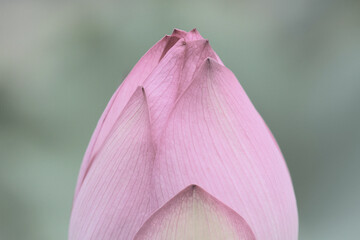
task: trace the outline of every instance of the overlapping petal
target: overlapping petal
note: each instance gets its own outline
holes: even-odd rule
[[[114,124],[110,134],[99,151],[94,158],[79,192],[74,203],[69,232],[69,239],[132,239],[135,234],[145,220],[146,214],[150,209],[150,189],[152,167],[155,153],[153,147],[151,136],[148,109],[145,97],[141,88],[138,88],[135,92],[119,117]]]
[[[297,213],[295,199],[290,177],[281,153],[266,125],[255,109],[244,91],[231,71],[209,57],[198,70],[192,83],[178,101],[170,118],[162,139],[161,147],[157,152],[155,161],[156,189],[156,199],[160,205],[190,184],[196,184],[207,189],[207,191],[241,215],[249,224],[255,235],[259,239],[297,239]]]
[[[185,59],[186,42],[182,39],[171,48],[167,54],[144,82],[143,86],[146,89],[148,102],[150,110],[151,125],[152,125],[154,139],[158,139],[158,138],[175,103],[182,70]]]
[[[194,74],[198,66],[208,57],[215,57],[215,53],[210,46],[207,40],[196,40],[187,42],[183,39],[180,39],[168,52],[167,54],[144,82],[143,86],[146,90],[150,110],[152,130],[155,142],[157,143],[167,122],[169,115],[172,110],[177,99],[191,82]]]
[[[176,42],[172,36],[165,36],[148,51],[139,61],[134,67],[113,95],[99,120],[88,146],[81,166],[75,193],[75,199],[84,180],[86,174],[95,154],[98,152],[103,143],[123,109],[138,86],[141,86],[144,81],[158,64],[161,59]]]
[[[249,240],[254,240],[255,238],[250,228],[244,219],[239,215],[202,189],[195,185],[191,185],[179,193],[151,216],[142,227],[134,238],[136,240],[199,240],[203,239],[210,240],[228,239]]]
[[[151,125],[156,129],[161,129],[164,125],[173,104],[179,94],[180,78],[184,78],[180,75],[185,72],[190,76],[196,69],[190,69],[187,71],[188,65],[192,65],[191,59],[187,56],[197,56],[197,54],[193,54],[193,45],[200,45],[198,44],[193,44],[192,41],[201,40],[205,41],[195,28],[189,33],[176,28],[170,36],[167,35],[152,47],[139,61],[134,67],[114,94],[110,100],[96,127],[85,154],[79,175],[75,193],[75,199],[94,156],[99,150],[110,131],[117,118],[135,90],[139,86],[145,85],[149,98],[149,104],[152,109],[151,114],[151,118],[155,123]],[[209,54],[205,57],[217,56],[215,52],[208,48],[203,50]],[[155,129],[154,134],[156,140],[161,133]],[[158,96],[165,93],[166,95],[159,98],[153,99],[153,96]],[[189,81],[188,77],[184,82],[181,86],[185,86]]]

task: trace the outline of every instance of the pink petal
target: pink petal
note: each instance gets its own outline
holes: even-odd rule
[[[204,39],[197,30],[195,27],[194,29],[193,29],[187,33],[188,34],[184,37],[186,41],[191,41],[202,40]],[[213,51],[214,56],[208,56],[214,58],[217,60],[218,64],[219,63],[223,65],[224,65],[218,55],[214,52]]]
[[[196,28],[193,29],[187,33],[185,31],[186,35],[184,37],[184,31],[182,31],[181,35],[187,42],[199,40],[204,40],[204,39],[200,34]],[[221,60],[218,55],[214,52],[212,53],[215,55],[214,57],[219,63],[223,65],[222,61]]]
[[[254,233],[257,239],[283,239],[290,240],[297,239],[298,231],[298,222],[296,202],[291,181],[287,167],[278,146],[263,120],[254,107],[232,72],[212,59],[206,59],[198,70],[191,84],[178,101],[170,117],[155,159],[154,176],[157,205],[165,204],[170,198],[190,184],[196,184],[206,188],[209,193],[234,210],[245,219]]]
[[[179,38],[185,38],[187,34],[187,32],[180,29],[176,29],[176,27],[173,31],[172,36],[175,36]]]
[[[207,40],[199,40],[187,42],[180,40],[172,47],[163,59],[144,82],[144,87],[147,93],[147,97],[150,110],[152,129],[155,142],[159,139],[167,122],[168,117],[174,106],[176,100],[180,94],[190,84],[196,69],[207,57],[215,57],[215,53],[211,48]]]
[[[141,88],[138,88],[135,92],[115,123],[107,139],[105,140],[101,149],[95,156],[83,182],[82,186],[74,203],[72,213],[69,232],[69,239],[132,239],[137,231],[145,220],[145,214],[150,211],[150,192],[151,188],[149,187],[154,156],[154,151],[151,137],[147,103],[145,97]]]
[[[255,239],[254,235],[246,222],[243,218],[231,209],[197,186],[193,185],[183,190],[168,202],[150,217],[138,232],[134,239],[139,240],[153,239],[160,240],[177,240],[204,239],[208,240],[229,239],[251,240]]]
[[[143,86],[146,91],[150,112],[150,116],[152,128],[152,132],[154,139],[157,139],[160,135],[163,129],[169,114],[174,105],[176,98],[182,70],[184,63],[186,44],[183,39],[182,39],[173,46],[158,65],[144,82]]]
[[[93,156],[98,152],[117,118],[132,94],[139,85],[143,85],[145,80],[170,50],[178,42],[181,37],[185,37],[190,41],[192,40],[203,39],[196,29],[193,30],[188,33],[178,29],[174,29],[172,36],[166,36],[156,44],[141,58],[114,94],[110,100],[96,127],[89,144],[84,157],[78,178],[74,199],[76,198],[88,169],[91,164]],[[155,125],[155,129],[163,125],[163,121],[167,118],[168,114],[164,114],[157,122]],[[166,112],[166,109],[163,111],[159,109],[158,111],[155,110],[155,118],[157,119],[158,112]],[[168,87],[166,80],[163,79],[164,86],[159,91]],[[165,105],[172,106],[173,102],[170,97],[169,102],[171,103]],[[155,138],[162,133],[155,133]],[[182,67],[181,63],[178,67]],[[216,58],[218,56],[214,53]],[[174,84],[175,80],[171,82]],[[167,63],[163,63],[165,66]]]
[[[191,41],[204,39],[197,30],[195,27],[194,29],[193,29],[186,34],[185,39],[187,41]]]
[[[179,40],[180,39],[182,39],[177,35],[179,34],[173,34],[167,37],[169,37],[169,38],[167,43],[164,49],[159,61],[161,61],[168,52]]]
[[[179,84],[178,91],[178,96],[185,91],[185,90],[190,84],[193,79],[195,71],[202,63],[206,58],[211,57],[215,58],[216,54],[212,49],[210,45],[208,40],[203,39],[197,40],[187,42],[184,65],[183,66],[183,70],[181,74],[181,80]]]
[[[94,156],[99,150],[108,135],[119,115],[135,90],[138,86],[143,84],[144,81],[158,64],[161,59],[176,42],[178,38],[174,39],[169,36],[166,36],[157,43],[142,57],[116,91],[110,100],[95,129],[85,154],[82,164],[79,175],[74,198],[75,199],[79,191],[86,174]]]

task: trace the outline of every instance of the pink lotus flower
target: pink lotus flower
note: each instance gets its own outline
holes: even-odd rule
[[[80,171],[74,199],[68,239],[267,239],[294,240],[298,235],[298,220],[296,202],[289,173],[279,148],[271,133],[231,71],[227,69],[205,39],[195,29],[189,32],[175,29],[171,36],[165,36],[146,53],[135,66],[113,96],[99,121],[86,152]]]

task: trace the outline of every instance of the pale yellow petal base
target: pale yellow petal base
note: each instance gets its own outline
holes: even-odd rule
[[[213,240],[225,239],[232,240],[232,239],[251,240],[255,238],[250,228],[244,219],[239,215],[196,185],[191,185],[178,194],[150,217],[137,234],[135,240],[143,240],[147,239],[156,240]]]

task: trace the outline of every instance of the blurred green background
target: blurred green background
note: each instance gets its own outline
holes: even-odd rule
[[[273,132],[283,152],[292,176],[298,203],[300,222],[300,239],[359,239],[360,233],[360,10],[360,1],[334,0],[282,0],[164,1],[14,1],[0,1],[0,239],[58,240],[66,239],[73,194],[80,163],[93,130],[109,98],[140,57],[165,34],[170,34],[175,27],[187,30],[197,27],[201,34],[208,39],[225,64],[233,71]]]

